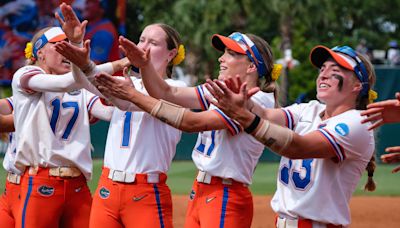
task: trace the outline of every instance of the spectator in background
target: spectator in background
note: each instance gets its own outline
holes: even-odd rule
[[[400,48],[398,45],[397,41],[393,40],[389,42],[389,47],[386,54],[386,57],[389,65],[400,65]]]
[[[114,25],[109,19],[104,17],[108,4],[107,0],[86,0],[86,5],[85,9],[83,13],[83,18],[89,21],[86,31],[85,39],[90,39],[91,41],[90,48],[91,46],[91,51],[90,56],[93,61],[97,63],[101,63],[116,60],[120,58],[118,46],[118,35],[116,29]]]
[[[10,81],[13,74],[19,68],[24,65],[25,60],[23,52],[17,50],[23,50],[26,42],[30,40],[32,37],[37,25],[37,7],[35,1],[31,0],[25,0],[9,1],[1,1],[0,6],[0,80],[6,80]]]

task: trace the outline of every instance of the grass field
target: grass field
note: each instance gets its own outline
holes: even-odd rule
[[[389,165],[379,164],[375,172],[374,178],[377,183],[377,190],[374,192],[364,192],[362,189],[366,179],[366,173],[363,174],[363,177],[356,191],[355,195],[374,196],[400,196],[400,173],[396,174],[392,174],[391,171],[396,165]],[[196,170],[192,161],[174,161],[168,175],[168,180],[167,182],[170,187],[173,194],[187,194],[190,192],[193,181],[196,174]],[[274,193],[276,184],[276,176],[278,165],[278,163],[259,163],[256,170],[251,187],[252,192],[256,195],[271,195]],[[95,189],[101,172],[102,160],[94,160],[94,166],[93,179],[89,182],[89,186],[93,192]],[[0,185],[1,189],[4,189],[5,179],[5,171],[1,168],[0,175]],[[2,158],[0,161],[2,164]]]

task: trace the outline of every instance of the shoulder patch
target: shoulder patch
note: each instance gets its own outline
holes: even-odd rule
[[[347,124],[343,123],[340,123],[335,126],[335,130],[339,135],[344,136],[348,135],[349,133],[349,128]]]

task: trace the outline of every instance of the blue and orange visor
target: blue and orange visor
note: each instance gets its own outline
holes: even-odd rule
[[[220,51],[224,51],[226,47],[227,48],[235,52],[242,54],[246,54],[251,61],[256,65],[258,73],[260,78],[266,75],[266,66],[262,57],[255,44],[251,41],[249,37],[244,34],[238,32],[234,32],[228,37],[223,36],[215,33],[212,37],[212,43],[213,47]]]
[[[331,49],[321,45],[317,45],[319,46],[314,47],[310,53],[310,62],[319,69],[328,58],[332,58],[342,67],[349,70],[353,71],[359,80],[362,84],[362,89],[360,93],[363,95],[367,95],[369,90],[369,85],[368,74],[365,65],[357,55],[357,54],[351,47],[347,46],[337,46]]]
[[[37,40],[33,46],[33,55],[36,59],[37,57],[37,52],[45,45],[50,42],[51,43],[59,42],[60,41],[64,40],[67,38],[66,35],[60,27],[53,27],[48,30]]]

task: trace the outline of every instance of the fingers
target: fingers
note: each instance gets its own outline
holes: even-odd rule
[[[207,83],[205,85],[206,87],[213,97],[213,99],[218,99],[218,98],[223,96],[223,93],[221,89],[217,86],[216,81],[213,81],[209,79],[207,79]],[[210,101],[211,103],[211,100]]]
[[[370,126],[369,125],[368,130],[372,130],[377,128],[383,125],[384,123],[382,119],[379,120],[375,122]]]
[[[58,21],[61,26],[62,27],[63,27],[65,23],[63,19],[62,19],[58,13],[59,12],[55,12],[55,17]]]
[[[248,99],[261,90],[260,89],[259,87],[255,87],[255,88],[250,89],[247,94],[247,97]]]
[[[400,154],[400,146],[396,146],[392,147],[389,147],[385,149],[385,152],[390,153],[399,152]]]
[[[380,156],[382,157],[380,157],[382,161],[382,162],[387,163],[395,163],[400,162],[400,153],[392,153],[390,154],[385,154]]]
[[[393,99],[391,100],[387,100],[374,103],[372,103],[368,105],[367,104],[367,109],[376,108],[382,108],[388,106],[394,106],[396,105],[398,101]]]
[[[400,101],[400,92],[396,92],[395,96],[398,101]]]
[[[396,172],[400,171],[400,166],[396,167],[396,168],[392,170],[392,173],[398,173]]]

